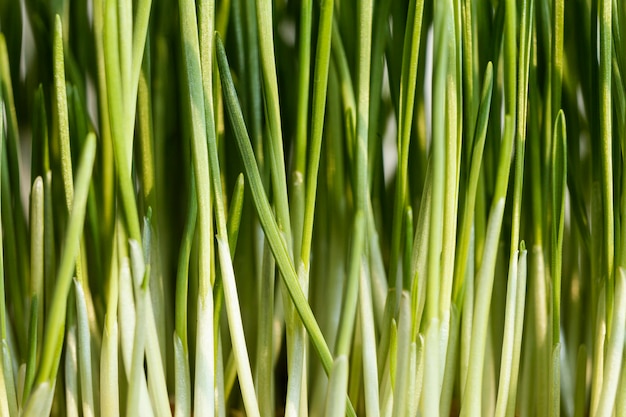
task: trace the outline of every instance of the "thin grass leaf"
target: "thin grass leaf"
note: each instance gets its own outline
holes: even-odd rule
[[[244,163],[244,167],[246,172],[259,218],[264,230],[282,276],[297,309],[310,335],[326,371],[330,372],[332,362],[331,355],[325,343],[314,317],[298,283],[294,267],[290,260],[286,243],[279,230],[270,208],[269,203],[265,194],[259,172],[248,137],[230,73],[223,45],[217,36],[217,55],[223,89],[225,96],[225,101]]]
[[[227,220],[228,240],[231,254],[235,254],[239,235],[240,225],[243,208],[244,196],[244,177],[242,172],[237,178],[236,184],[232,194],[231,202],[228,213]]]
[[[37,358],[41,348],[40,344],[43,336],[44,310],[43,305],[44,297],[44,208],[43,181],[41,177],[37,177],[33,185],[31,193],[30,223],[31,227],[31,274],[29,288],[30,303],[29,338],[29,351],[23,392],[22,397],[24,402],[29,397],[34,381]]]
[[[64,369],[64,382],[66,405],[66,412],[68,417],[78,417],[79,415],[80,399],[79,394],[77,346],[76,325],[72,324],[67,330]]]
[[[348,361],[346,356],[340,355],[335,360],[330,375],[326,404],[325,415],[331,417],[336,417],[345,416],[346,404],[344,400],[348,382]]]
[[[16,107],[10,71],[10,65],[5,35],[0,32],[0,86],[2,93],[3,108],[6,115],[6,140],[2,140],[3,152],[3,177],[8,173],[7,182],[15,194],[10,199],[15,206],[13,218],[17,232],[15,242],[18,248],[16,261],[20,266],[20,270],[24,277],[28,276],[27,239],[27,231],[22,202],[18,195],[21,189],[20,168],[21,161],[19,141],[20,140]]]
[[[191,385],[188,352],[182,342],[181,338],[175,333],[174,335],[175,371],[176,378],[175,401],[175,411],[174,415],[177,417],[191,416]]]
[[[44,187],[42,177],[37,177],[33,184],[31,192],[30,224],[31,232],[30,246],[31,250],[31,273],[29,287],[29,294],[32,299],[37,299],[43,306],[44,294],[44,194]],[[42,336],[44,311],[40,310],[38,314],[38,325],[37,334],[40,341]]]
[[[91,134],[87,137],[75,178],[74,190],[75,189],[71,213],[67,224],[64,249],[59,266],[55,288],[48,316],[48,321],[44,338],[42,359],[37,378],[37,384],[54,380],[60,356],[60,349],[63,339],[63,328],[65,320],[66,299],[69,292],[76,259],[78,255],[80,237],[84,221],[89,182],[94,164],[96,143],[94,134]]]
[[[136,318],[138,323],[135,327],[132,349],[132,354],[129,377],[129,389],[126,410],[126,415],[139,415],[154,416],[154,409],[147,395],[146,380],[144,365],[146,335],[147,329],[143,324],[146,320],[146,306],[148,298],[146,289],[148,281],[149,270],[142,272],[138,265],[133,268],[133,278],[138,282],[136,290]],[[140,261],[136,260],[135,265]],[[162,412],[165,410],[158,410],[157,411]]]
[[[85,297],[81,284],[75,278],[74,285],[76,302],[77,320],[77,330],[78,341],[77,345],[78,351],[78,365],[80,380],[81,403],[82,413],[85,416],[94,416],[95,412],[93,390],[91,354],[91,345]]]
[[[394,204],[394,222],[392,228],[392,242],[390,264],[391,269],[389,277],[393,282],[397,282],[395,271],[398,267],[398,261],[401,239],[400,232],[402,225],[402,214],[407,199],[409,150],[415,95],[420,40],[424,2],[414,0],[409,3],[409,13],[407,26],[405,33],[402,62],[402,71],[400,85],[399,121],[398,136],[398,151],[399,169]]]
[[[10,415],[8,398],[7,397],[7,392],[4,375],[4,372],[0,372],[0,412],[2,412],[4,416],[5,415]]]
[[[274,414],[274,380],[273,376],[274,368],[274,348],[273,344],[274,328],[274,307],[275,275],[276,271],[275,262],[270,249],[268,243],[264,240],[261,277],[259,284],[258,291],[259,295],[258,300],[259,303],[266,303],[266,307],[260,310],[258,319],[257,348],[256,354],[257,362],[255,378],[257,392],[257,396],[259,400],[259,409],[262,416],[266,417]]]
[[[105,326],[103,334],[101,359],[100,366],[100,399],[100,406],[101,404],[100,414],[115,417],[120,415],[118,356],[118,330],[117,323],[113,322],[110,326]]]
[[[268,0],[257,2],[256,10],[257,14],[258,36],[262,81],[270,140],[270,153],[269,158],[271,169],[272,184],[276,196],[275,200],[278,226],[284,234],[289,246],[291,246],[291,228],[289,214],[287,190],[286,172],[284,163],[283,140],[276,65],[274,53],[275,49],[273,31],[273,25],[272,2]],[[220,75],[224,70],[220,65]]]
[[[448,347],[446,352],[444,373],[443,374],[440,404],[441,415],[449,415],[452,404],[452,399],[454,387],[456,370],[458,366],[458,356],[460,333],[460,320],[458,312],[455,306],[453,304],[450,309],[450,332],[448,338]]]
[[[409,415],[415,415],[417,414],[422,392],[423,374],[423,348],[424,342],[422,337],[420,335],[418,342],[412,341],[410,347],[409,381],[407,392],[409,393],[409,398],[407,408]]]
[[[587,374],[586,370],[587,358],[587,352],[585,345],[581,345],[578,350],[577,359],[576,375],[575,396],[576,400],[575,402],[574,417],[584,417],[586,410],[586,380]]]
[[[341,315],[342,319],[336,344],[335,351],[337,356],[342,355],[348,355],[350,348],[350,344],[353,337],[354,328],[356,319],[359,281],[362,253],[364,249],[365,219],[362,212],[358,211],[355,216],[353,237],[350,255],[348,278],[346,282],[346,286]]]
[[[199,261],[199,285],[197,334],[195,394],[194,412],[203,415],[214,415],[214,396],[213,391],[214,379],[213,304],[213,297],[211,289],[210,261],[212,252],[211,213],[211,193],[209,180],[209,159],[207,147],[207,125],[205,109],[205,98],[201,89],[202,77],[198,35],[198,27],[195,8],[190,0],[182,0],[179,5],[180,20],[183,30],[185,69],[189,80],[196,88],[189,86],[187,92],[191,112],[192,132],[192,150],[194,173],[196,180],[196,194],[198,201]]]
[[[596,416],[601,417],[607,417],[611,415],[615,409],[615,400],[619,382],[622,366],[624,341],[624,336],[626,325],[626,275],[623,269],[619,268],[615,281],[615,306],[611,325],[611,329],[607,343],[607,350],[605,360],[605,368],[603,378],[602,391],[599,402]]]
[[[38,385],[36,389],[33,392],[26,405],[22,414],[25,417],[35,417],[43,415],[49,415],[52,406],[55,384],[50,384],[49,382],[45,382]]]
[[[216,408],[216,415],[219,417],[226,417],[226,399],[224,387],[224,371],[223,350],[221,340],[221,338],[218,334],[218,346],[216,366],[216,382],[215,399],[217,407]]]
[[[598,302],[596,314],[596,321],[595,326],[596,332],[594,336],[593,357],[591,381],[591,394],[589,410],[590,414],[595,416],[598,409],[599,402],[601,397],[604,374],[604,363],[606,338],[607,334],[605,317],[606,313],[606,303],[605,288],[603,287],[598,295]]]
[[[612,61],[612,0],[601,0],[598,5],[598,12],[600,40],[599,47],[600,64],[599,69],[599,94],[601,161],[601,186],[603,209],[603,228],[604,234],[603,267],[602,275],[607,277],[609,283],[613,284],[614,258],[614,233],[613,184],[612,141],[612,96],[611,91],[612,79],[611,75]],[[607,291],[608,311],[612,311],[612,291]]]
[[[482,374],[487,334],[488,308],[490,304],[494,276],[496,248],[499,240],[500,229],[504,210],[504,201],[501,197],[493,208],[489,219],[488,238],[485,244],[484,257],[476,278],[477,284],[474,312],[474,323],[472,327],[472,335],[470,355],[473,359],[470,363],[465,388],[465,395],[462,402],[461,415],[466,416],[480,415],[481,410],[481,389],[483,376]]]
[[[485,71],[483,86],[481,93],[480,105],[476,122],[475,135],[473,142],[472,157],[468,182],[468,189],[464,206],[460,228],[460,236],[457,245],[456,267],[454,273],[456,277],[453,293],[453,299],[459,307],[463,294],[464,282],[469,254],[470,237],[475,210],[476,200],[476,196],[485,143],[491,105],[493,86],[493,64],[489,62]]]
[[[2,346],[2,369],[6,391],[5,391],[9,409],[11,415],[18,412],[17,397],[17,392],[14,375],[12,354],[6,339],[4,337],[1,342]]]
[[[510,366],[512,363],[513,357],[516,316],[517,311],[516,306],[518,297],[517,293],[518,289],[518,274],[519,252],[517,252],[514,261],[510,264],[507,282],[506,303],[504,326],[504,332],[498,389],[498,393],[496,407],[496,416],[500,417],[505,416],[509,397],[512,370]]]
[[[400,300],[399,311],[398,346],[396,356],[396,363],[400,366],[396,371],[394,394],[393,416],[405,416],[409,398],[412,394],[408,392],[409,384],[409,376],[410,368],[405,365],[410,362],[411,329],[410,316],[411,318],[410,307],[410,301],[408,292],[403,292]]]
[[[513,416],[515,412],[519,380],[519,366],[522,347],[522,335],[525,319],[525,309],[527,290],[526,284],[527,280],[527,253],[525,243],[523,240],[519,245],[520,252],[517,269],[518,273],[517,278],[517,283],[518,287],[516,291],[515,316],[513,343],[513,353],[511,363],[511,380],[507,402],[507,409],[506,413],[507,417]]]

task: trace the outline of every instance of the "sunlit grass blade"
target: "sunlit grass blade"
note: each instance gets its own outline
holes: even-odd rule
[[[38,385],[36,389],[33,392],[26,405],[22,414],[25,417],[35,417],[43,415],[49,415],[52,405],[54,394],[55,384],[53,383],[45,382]]]
[[[470,363],[467,379],[465,383],[465,395],[462,401],[461,416],[468,416],[479,415],[481,411],[481,394],[483,360],[479,361],[478,358],[484,358],[487,334],[488,308],[490,302],[494,275],[496,247],[498,243],[500,230],[504,209],[504,199],[500,198],[491,211],[487,236],[488,236],[485,246],[485,256],[476,277],[477,284],[474,314],[474,324],[472,328],[472,337],[470,355],[474,359]]]
[[[93,389],[91,354],[91,345],[85,298],[81,283],[75,280],[74,284],[76,303],[77,318],[78,356],[78,365],[80,380],[80,385],[82,412],[84,416],[94,416],[96,412]]]
[[[615,278],[615,300],[612,323],[607,343],[607,351],[605,359],[605,368],[601,394],[596,415],[599,417],[608,417],[616,410],[615,405],[615,400],[618,387],[623,360],[624,334],[626,326],[626,276],[623,269],[619,268],[617,276]]]
[[[498,394],[496,406],[496,416],[500,417],[505,415],[508,403],[512,369],[509,365],[512,361],[514,345],[514,336],[517,310],[516,307],[518,296],[518,261],[519,253],[516,253],[514,260],[509,267],[509,271],[507,283],[506,312],[504,323],[504,332],[499,382],[498,387]]]
[[[139,256],[135,255],[132,261],[132,278],[135,283],[135,293],[136,323],[134,330],[132,349],[128,378],[129,384],[128,399],[126,405],[126,415],[142,415],[151,416],[155,415],[153,406],[147,397],[146,378],[144,367],[146,335],[147,331],[145,324],[146,320],[146,306],[148,299],[147,288],[149,280],[149,267],[147,272],[141,258],[141,250]],[[164,410],[158,410],[157,411],[164,412]]]
[[[78,374],[78,369],[76,325],[72,324],[67,330],[65,346],[64,378],[63,378],[65,390],[66,410],[68,417],[78,417],[80,404]]]
[[[4,375],[4,372],[0,372],[0,389],[2,393],[0,396],[0,412],[2,412],[4,416],[5,415],[10,415],[9,412],[9,407],[8,400],[6,395],[7,393]]]

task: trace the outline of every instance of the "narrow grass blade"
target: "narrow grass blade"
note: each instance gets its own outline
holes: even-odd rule
[[[492,292],[497,248],[504,210],[504,199],[500,199],[491,212],[484,252],[482,263],[476,278],[477,284],[474,312],[474,323],[472,327],[472,335],[470,356],[472,360],[469,365],[467,380],[465,384],[465,395],[462,401],[461,416],[469,416],[480,415],[481,409],[481,398],[482,376],[487,334],[488,315]]]
[[[190,85],[186,92],[191,113],[192,155],[198,203],[199,263],[199,284],[197,305],[198,309],[196,337],[196,371],[194,405],[194,414],[211,416],[215,413],[214,394],[214,339],[213,316],[213,296],[211,286],[212,233],[211,196],[209,168],[209,159],[207,147],[207,125],[205,103],[205,98],[200,87],[203,83],[195,5],[189,0],[180,0],[179,5],[179,15],[182,31],[185,69]]]
[[[78,365],[80,380],[80,386],[82,409],[83,416],[88,417],[93,417],[95,414],[95,410],[93,394],[93,390],[91,354],[91,345],[85,298],[81,283],[75,279],[74,282],[77,317],[77,330],[78,341],[77,345],[78,349]]]
[[[453,292],[453,299],[458,306],[460,306],[463,292],[468,257],[469,253],[470,237],[476,204],[476,196],[486,137],[492,98],[493,84],[493,64],[489,62],[485,71],[478,114],[475,131],[475,137],[473,138],[472,157],[468,182],[466,198],[460,228],[460,236],[458,242],[455,272],[456,277]]]
[[[65,345],[64,382],[66,405],[66,412],[68,417],[78,417],[79,415],[80,400],[79,393],[77,348],[76,325],[74,324],[68,328],[66,338]]]
[[[362,261],[359,285],[359,309],[361,328],[363,356],[363,378],[366,408],[367,415],[377,416],[380,407],[379,396],[378,367],[376,353],[376,347],[372,298],[372,292],[369,271],[363,260]]]
[[[359,289],[359,281],[361,262],[364,246],[365,222],[363,212],[359,211],[355,215],[353,237],[350,256],[348,278],[343,303],[341,317],[341,322],[336,347],[336,355],[348,355],[350,350],[350,344],[353,338],[354,329],[356,318]]]
[[[117,323],[113,322],[110,326],[105,326],[102,343],[102,350],[100,362],[100,415],[115,417],[120,415],[119,383],[118,358],[118,330]]]
[[[274,188],[276,209],[276,217],[278,225],[285,236],[289,247],[291,247],[291,229],[288,204],[286,173],[284,161],[283,140],[275,54],[275,45],[274,41],[272,4],[270,0],[257,1],[256,10],[257,14],[258,36],[262,81],[267,120],[268,124],[271,151],[269,157],[271,168],[272,184]],[[224,72],[220,65],[220,75]]]
[[[408,392],[409,369],[410,359],[411,329],[411,325],[410,300],[407,292],[403,292],[401,296],[399,308],[398,347],[396,355],[396,362],[398,366],[396,370],[396,377],[394,391],[393,416],[397,417],[406,415],[407,406],[411,393]]]
[[[225,288],[226,303],[229,319],[231,336],[233,339],[233,348],[236,359],[241,389],[248,415],[252,416],[256,416],[260,415],[251,373],[248,354],[245,339],[243,333],[243,325],[241,321],[241,314],[239,310],[239,304],[236,298],[236,288]],[[218,237],[218,250],[224,285],[234,287],[235,279],[234,273],[227,242]]]
[[[626,325],[626,274],[623,268],[619,268],[617,276],[615,278],[615,301],[612,320],[604,366],[605,367],[601,394],[596,415],[599,417],[610,417],[615,409],[615,400],[618,387],[623,360],[624,336]]]
[[[256,370],[255,379],[260,412],[263,417],[269,417],[274,415],[274,350],[274,308],[275,276],[276,270],[274,258],[272,256],[268,243],[264,240],[263,249],[263,255],[261,276],[258,289],[259,294],[258,301],[261,306],[264,302],[267,306],[259,311],[256,358]]]
[[[234,255],[236,251],[242,214],[244,199],[244,177],[242,173],[237,177],[237,181],[232,196],[227,219],[228,240],[231,253]]]
[[[576,396],[574,413],[574,417],[583,417],[586,412],[586,408],[587,404],[586,399],[586,386],[587,374],[586,370],[587,362],[587,352],[585,345],[581,345],[578,350],[577,358],[576,375],[575,396]]]
[[[346,356],[340,355],[335,360],[330,375],[326,404],[325,416],[334,417],[340,417],[345,416],[346,403],[344,400],[348,382],[348,361]]]
[[[39,384],[33,392],[23,411],[22,416],[27,417],[35,417],[49,415],[52,405],[54,395],[55,383],[44,382],[44,383]]]
[[[7,398],[7,392],[4,375],[4,372],[0,372],[0,412],[4,415],[10,415],[8,399]]]
[[[17,394],[14,374],[13,369],[13,361],[10,349],[6,339],[3,338],[1,342],[2,350],[1,352],[2,356],[2,367],[6,391],[5,391],[9,408],[11,415],[18,412],[17,399]]]
[[[249,140],[237,98],[223,45],[218,36],[217,41],[217,54],[221,80],[225,97],[225,101],[240,151],[252,193],[253,199],[260,220],[282,276],[300,316],[312,339],[314,345],[320,356],[326,372],[330,372],[332,365],[332,357],[298,282],[294,267],[290,260],[286,243],[280,232],[264,191],[260,175]]]
[[[606,297],[604,293],[606,289],[604,286],[598,295],[597,311],[595,313],[595,326],[596,332],[594,336],[594,341],[592,361],[591,390],[591,394],[589,411],[590,415],[595,416],[597,412],[602,392],[604,375],[605,350],[607,333],[606,324]]]
[[[212,376],[214,372],[213,344],[214,346],[212,323],[213,323],[212,310],[212,297],[207,297],[203,300],[198,296],[197,303],[196,356],[195,361],[194,409],[194,414],[210,416],[213,416],[215,411],[214,402],[214,381]]]
[[[78,254],[80,238],[84,221],[89,182],[91,177],[95,156],[96,141],[94,134],[89,134],[86,140],[76,175],[74,199],[72,205],[72,211],[67,225],[64,249],[58,271],[56,284],[49,312],[43,346],[42,360],[37,379],[38,384],[47,381],[51,381],[55,379],[63,337],[63,328],[65,321],[66,300],[69,292],[76,259]]]
[[[527,253],[524,240],[520,244],[520,252],[517,269],[518,274],[517,281],[515,316],[513,344],[513,352],[511,364],[511,380],[507,403],[506,417],[510,417],[515,414],[516,402],[518,390],[519,378],[519,368],[522,345],[522,337],[525,318],[525,309],[527,290],[526,284],[527,280]]]
[[[506,303],[504,325],[504,332],[498,389],[498,393],[496,405],[496,417],[504,417],[506,413],[512,377],[511,376],[512,371],[511,367],[513,358],[514,342],[516,318],[516,306],[518,286],[518,266],[519,252],[517,252],[514,261],[509,266],[509,270],[507,282]]]
[[[191,385],[189,363],[188,354],[179,336],[175,332],[174,338],[175,382],[175,411],[174,415],[177,417],[187,417],[191,415]]]

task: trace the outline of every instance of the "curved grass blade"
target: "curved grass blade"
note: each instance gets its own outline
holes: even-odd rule
[[[308,332],[314,346],[319,355],[325,371],[329,373],[332,366],[332,356],[298,281],[297,275],[290,258],[287,244],[280,232],[268,201],[247,132],[232,79],[225,51],[221,39],[217,35],[217,57],[225,101],[242,159],[259,219],[267,238],[286,286],[297,310]]]

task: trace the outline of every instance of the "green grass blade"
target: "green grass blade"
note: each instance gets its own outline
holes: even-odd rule
[[[76,332],[76,324],[71,324],[67,330],[67,332],[65,344],[66,348],[64,353],[65,357],[64,368],[64,379],[63,379],[65,391],[66,407],[67,417],[78,417],[79,415],[80,400],[79,395],[78,368]]]
[[[300,286],[294,267],[290,260],[287,244],[281,234],[264,191],[259,171],[245,126],[230,72],[224,48],[220,40],[217,36],[217,57],[220,70],[220,76],[225,97],[225,101],[243,161],[246,174],[259,219],[267,238],[286,286],[297,310],[327,373],[329,373],[332,366],[332,356]]]
[[[341,417],[345,416],[346,403],[344,400],[346,391],[348,384],[348,361],[346,356],[340,355],[335,360],[331,371],[326,402],[325,416],[334,417]]]
[[[279,230],[263,188],[261,179],[247,133],[230,73],[223,45],[218,36],[217,41],[217,54],[221,79],[225,96],[225,101],[241,154],[244,162],[244,166],[258,215],[279,268],[296,307],[305,325],[309,331],[326,370],[329,372],[332,365],[331,355],[324,341],[318,326],[303,293],[297,281],[297,276],[293,265],[290,260],[286,243]]]
[[[76,259],[78,255],[80,238],[84,221],[89,182],[94,164],[96,145],[95,135],[91,134],[87,137],[75,178],[74,190],[75,189],[71,212],[66,231],[64,250],[60,262],[51,306],[49,312],[43,346],[42,360],[37,379],[37,384],[54,380],[60,355],[59,347],[62,345],[65,316],[66,299],[69,292]]]
[[[462,401],[461,416],[468,416],[481,415],[481,391],[483,375],[483,367],[487,334],[487,328],[489,309],[493,287],[494,273],[497,249],[504,210],[504,198],[499,198],[492,210],[490,216],[487,236],[482,263],[476,278],[477,283],[474,313],[474,323],[472,327],[472,335],[470,356],[472,360],[470,363],[465,388],[465,395]]]
[[[614,316],[612,320],[605,360],[605,368],[601,394],[596,415],[599,417],[610,417],[615,410],[615,400],[618,388],[623,359],[624,336],[626,325],[626,274],[621,267],[615,280],[615,307],[613,311]]]
[[[455,283],[453,291],[453,299],[456,304],[460,306],[464,285],[464,280],[469,252],[470,238],[476,202],[476,196],[485,143],[491,105],[493,86],[493,65],[489,62],[484,76],[483,85],[478,113],[473,141],[472,157],[466,198],[460,228],[460,236],[458,241],[455,274]]]
[[[101,407],[100,411],[100,415],[105,415],[115,417],[120,415],[118,356],[118,330],[117,323],[113,322],[110,326],[105,326],[103,335],[101,359],[100,364],[100,376],[101,380],[100,385],[100,403]]]
[[[82,404],[82,412],[84,416],[94,416],[96,408],[94,404],[91,355],[91,345],[85,296],[81,283],[74,279],[74,286],[76,297],[78,349],[78,364],[80,380],[80,388]]]

